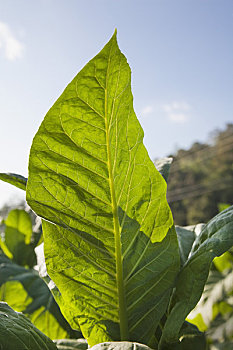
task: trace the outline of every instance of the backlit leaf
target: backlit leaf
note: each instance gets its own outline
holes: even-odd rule
[[[12,259],[20,265],[27,265],[31,267],[36,264],[36,257],[34,252],[34,248],[32,244],[30,244],[33,231],[32,230],[32,222],[30,216],[27,212],[23,210],[16,209],[11,211],[8,215],[7,219],[4,221],[5,227],[4,241],[3,242],[7,249],[12,254]]]
[[[6,302],[15,310],[25,313],[30,319],[35,326],[52,339],[57,338],[63,338],[71,335],[73,331],[61,313],[49,289],[44,281],[39,277],[37,272],[31,269],[27,269],[14,263],[2,254],[0,254],[0,294],[1,300]]]
[[[17,174],[11,173],[0,173],[0,180],[4,181],[5,182],[9,183],[25,191],[26,191],[27,180],[28,179],[23,176]]]
[[[102,51],[87,64],[68,86],[47,114],[34,139],[30,153],[27,198],[28,203],[37,214],[52,222],[43,221],[46,262],[49,274],[58,287],[68,308],[73,310],[69,322],[79,324],[82,332],[90,345],[111,340],[131,340],[149,344],[156,328],[167,307],[172,286],[179,267],[178,245],[171,212],[166,199],[166,182],[156,169],[143,144],[143,131],[133,110],[133,99],[131,91],[131,72],[125,57],[120,51],[114,34]]]

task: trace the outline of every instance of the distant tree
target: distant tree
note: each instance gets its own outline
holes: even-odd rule
[[[199,222],[207,222],[212,217],[218,213],[218,205],[221,203],[233,204],[233,124],[227,124],[226,128],[222,131],[216,129],[211,136],[211,142],[202,144],[198,142],[194,143],[189,150],[180,149],[172,156],[174,160],[172,165],[168,182],[168,200],[173,212],[175,223],[181,225],[190,225]]]

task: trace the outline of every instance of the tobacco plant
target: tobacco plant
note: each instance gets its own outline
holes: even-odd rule
[[[0,295],[1,301],[7,302],[15,311],[19,311],[24,313],[40,331],[51,338],[63,338],[80,336],[80,332],[74,332],[62,314],[54,298],[53,293],[57,299],[61,297],[54,286],[48,287],[46,283],[51,282],[44,272],[43,277],[46,282],[39,276],[37,269],[37,262],[36,255],[34,250],[40,241],[41,234],[40,229],[37,224],[33,227],[30,215],[24,210],[15,209],[10,211],[6,219],[2,221],[4,228],[0,236]],[[52,294],[50,289],[54,290]]]
[[[160,173],[149,157],[143,142],[143,131],[133,109],[133,98],[131,90],[131,72],[125,56],[120,52],[115,32],[107,45],[78,73],[46,115],[32,143],[29,160],[29,175],[26,188],[27,203],[42,219],[45,257],[48,273],[58,288],[62,296],[61,310],[72,328],[81,330],[89,345],[96,349],[125,349],[149,347],[153,349],[189,349],[193,346],[206,347],[205,340],[196,327],[184,321],[200,299],[213,258],[222,254],[233,245],[233,207],[228,208],[210,221],[202,230],[199,236],[185,237],[182,232],[174,227],[172,214],[166,199],[166,181],[170,160],[160,163]],[[1,174],[3,180],[24,187],[26,181],[16,175]]]

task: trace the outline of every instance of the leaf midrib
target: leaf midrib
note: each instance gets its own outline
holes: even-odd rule
[[[116,197],[113,176],[113,170],[111,158],[110,142],[109,127],[107,116],[108,116],[108,84],[110,61],[111,60],[112,44],[111,46],[109,54],[106,76],[105,99],[105,120],[106,136],[107,154],[109,174],[109,178],[110,190],[112,201],[112,208],[114,229],[115,241],[116,265],[116,279],[118,295],[119,311],[120,335],[121,341],[129,339],[128,325],[127,310],[126,305],[124,285],[123,276],[122,260],[121,239],[121,233],[120,229],[118,213]],[[114,100],[112,109],[111,120],[114,112],[115,99]]]

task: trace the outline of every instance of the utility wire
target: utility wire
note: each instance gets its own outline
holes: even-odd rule
[[[193,184],[180,187],[170,191],[168,189],[168,197],[170,201],[184,195],[184,194],[188,194],[188,195],[192,192],[199,190],[203,190],[206,191],[206,188],[221,185],[223,182],[223,180],[218,180],[220,181],[213,181],[210,183],[209,184],[205,183]],[[224,179],[224,183],[226,183],[231,182],[233,187],[233,182],[231,177],[229,177]],[[225,152],[221,152],[220,154],[227,153]]]
[[[229,136],[223,137],[219,140],[217,137],[218,142],[220,142],[220,146],[214,145],[215,146],[207,145],[200,150],[187,151],[188,153],[178,158],[171,167],[171,175],[187,167],[187,163],[185,164],[180,163],[184,160],[188,162],[190,158],[189,164],[193,162],[194,164],[199,163],[212,158],[217,155],[221,155],[225,153],[228,153],[233,150],[233,135],[232,132]],[[203,183],[201,184],[196,184],[188,185],[169,191],[167,196],[168,198],[168,202],[170,203],[188,198],[196,197],[200,196],[205,193],[215,192],[223,189],[233,187],[233,181],[230,177],[223,180],[217,181],[213,181],[208,184]]]
[[[188,152],[186,154],[174,161],[176,162],[176,163],[181,161],[185,158],[189,158],[193,156],[192,155],[200,153],[198,154],[201,154],[205,152],[205,151],[211,148],[217,147],[216,145],[212,146],[210,145],[206,145],[200,150],[186,151],[184,152]],[[230,142],[223,142],[225,143],[221,144],[221,147],[230,143],[232,143],[233,135],[233,133],[229,134],[231,135],[225,137],[221,137],[221,140],[220,143],[222,140],[226,140],[230,139]]]
[[[206,154],[208,152],[203,158],[203,156],[198,159],[193,159],[189,162],[198,163],[200,163],[208,159],[214,158],[216,155],[217,153],[218,155],[226,153],[232,150],[233,150],[233,142],[226,144],[227,147],[220,147],[218,148],[215,146],[209,149],[209,150],[205,150]],[[183,169],[187,168],[187,163],[185,164],[180,164],[178,163],[184,160],[182,159],[186,157],[182,157],[179,159],[174,161],[174,164],[171,165],[171,171],[173,174]]]
[[[223,183],[223,180],[221,179],[222,180],[213,181],[209,183],[205,183],[188,185],[182,187],[169,191],[168,190],[168,195],[171,196],[178,194],[183,194],[189,192],[195,191],[200,189],[204,187],[204,188],[209,187],[216,186],[222,183]],[[233,185],[233,178],[230,177],[226,178],[225,177],[224,182],[225,183],[230,182],[232,183],[232,187]]]
[[[176,193],[172,192],[173,191],[167,193],[168,201],[170,202],[187,198],[198,195],[204,193],[217,191],[217,190],[221,189],[226,186],[228,188],[232,187],[233,189],[233,183],[232,178],[225,178],[227,179],[216,181],[214,181],[207,185],[206,184],[190,186],[186,186],[185,190],[179,189],[177,189],[181,191],[176,191]]]
[[[181,200],[190,198],[194,197],[198,197],[204,194],[205,193],[209,193],[218,191],[224,189],[232,187],[232,185],[228,185],[223,183],[218,188],[212,189],[204,189],[200,191],[195,192],[195,191],[188,193],[184,195],[174,196],[176,197],[169,197],[168,195],[168,201],[169,203],[176,202]]]

